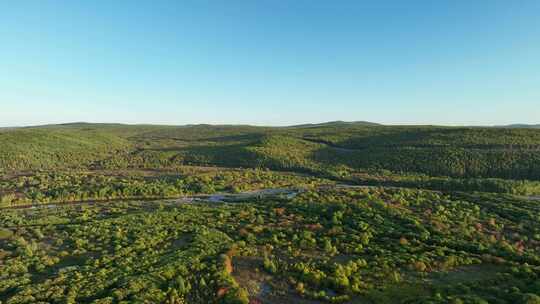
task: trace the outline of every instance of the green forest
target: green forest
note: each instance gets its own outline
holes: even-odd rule
[[[237,125],[202,125],[170,126],[79,123],[19,128],[0,128],[0,303],[182,303],[293,304],[464,303],[485,304],[540,303],[540,129],[418,126],[387,126],[364,123],[332,123],[283,127],[260,127]]]

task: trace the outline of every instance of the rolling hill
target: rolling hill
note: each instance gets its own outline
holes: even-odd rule
[[[0,166],[5,171],[83,167],[102,168],[173,168],[185,165],[193,165],[264,168],[335,175],[341,172],[359,170],[384,170],[425,174],[433,176],[476,177],[490,177],[540,180],[540,132],[534,129],[512,128],[476,128],[416,126],[383,126],[360,123],[333,122],[306,126],[282,127],[263,127],[224,125],[217,126],[209,125],[175,126],[104,124],[79,123],[10,129],[0,133]]]

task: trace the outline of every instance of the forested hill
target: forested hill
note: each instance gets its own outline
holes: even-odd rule
[[[511,124],[504,127],[511,128],[531,128],[540,129],[540,124]]]
[[[330,121],[332,122],[315,123],[309,124],[305,124],[290,126],[293,127],[300,127],[298,128],[307,127],[316,127],[347,126],[383,126],[380,124],[371,122],[363,121],[355,121],[351,122],[343,121]]]
[[[540,130],[531,128],[490,128],[414,126],[385,126],[362,122],[354,123],[334,122],[322,124],[303,125],[291,127],[263,127],[224,125],[219,126],[205,125],[176,126],[103,124],[78,123],[37,127],[0,129],[0,171],[9,172],[71,168],[101,168],[118,169],[125,168],[172,169],[185,165],[200,165],[259,168],[338,175],[347,174],[360,170],[386,170],[394,172],[422,173],[433,176],[472,177],[490,177],[540,180]]]

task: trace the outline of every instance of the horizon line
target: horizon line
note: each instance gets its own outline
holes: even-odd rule
[[[397,127],[401,126],[418,127],[478,127],[495,128],[499,127],[503,128],[514,127],[533,127],[540,126],[540,123],[520,123],[498,124],[448,124],[426,123],[382,123],[365,120],[357,121],[333,120],[334,121],[313,122],[309,122],[289,124],[277,124],[273,125],[242,123],[193,123],[175,124],[154,122],[148,123],[116,122],[76,121],[52,123],[25,124],[21,125],[2,126],[1,129],[16,128],[34,128],[52,126],[63,126],[80,124],[111,125],[140,126],[152,126],[175,127],[179,127],[200,126],[204,125],[211,126],[240,126],[276,128],[297,127],[301,126],[333,124],[364,124],[367,126],[377,127],[392,126]]]

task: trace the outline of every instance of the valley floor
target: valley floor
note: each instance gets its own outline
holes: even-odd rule
[[[4,209],[0,214],[0,302],[5,303],[391,303],[534,303],[540,293],[540,202],[505,194],[421,190],[413,188],[345,185],[334,181],[302,175],[258,170],[232,169],[186,168],[183,172],[146,171],[55,173],[10,176],[4,179],[4,188],[20,197],[27,195],[34,208]],[[90,200],[99,194],[116,199],[95,204],[60,203],[66,198],[85,197]],[[128,194],[153,195],[157,193],[172,197],[182,194],[182,199],[124,199]],[[41,193],[43,206],[30,199]]]

